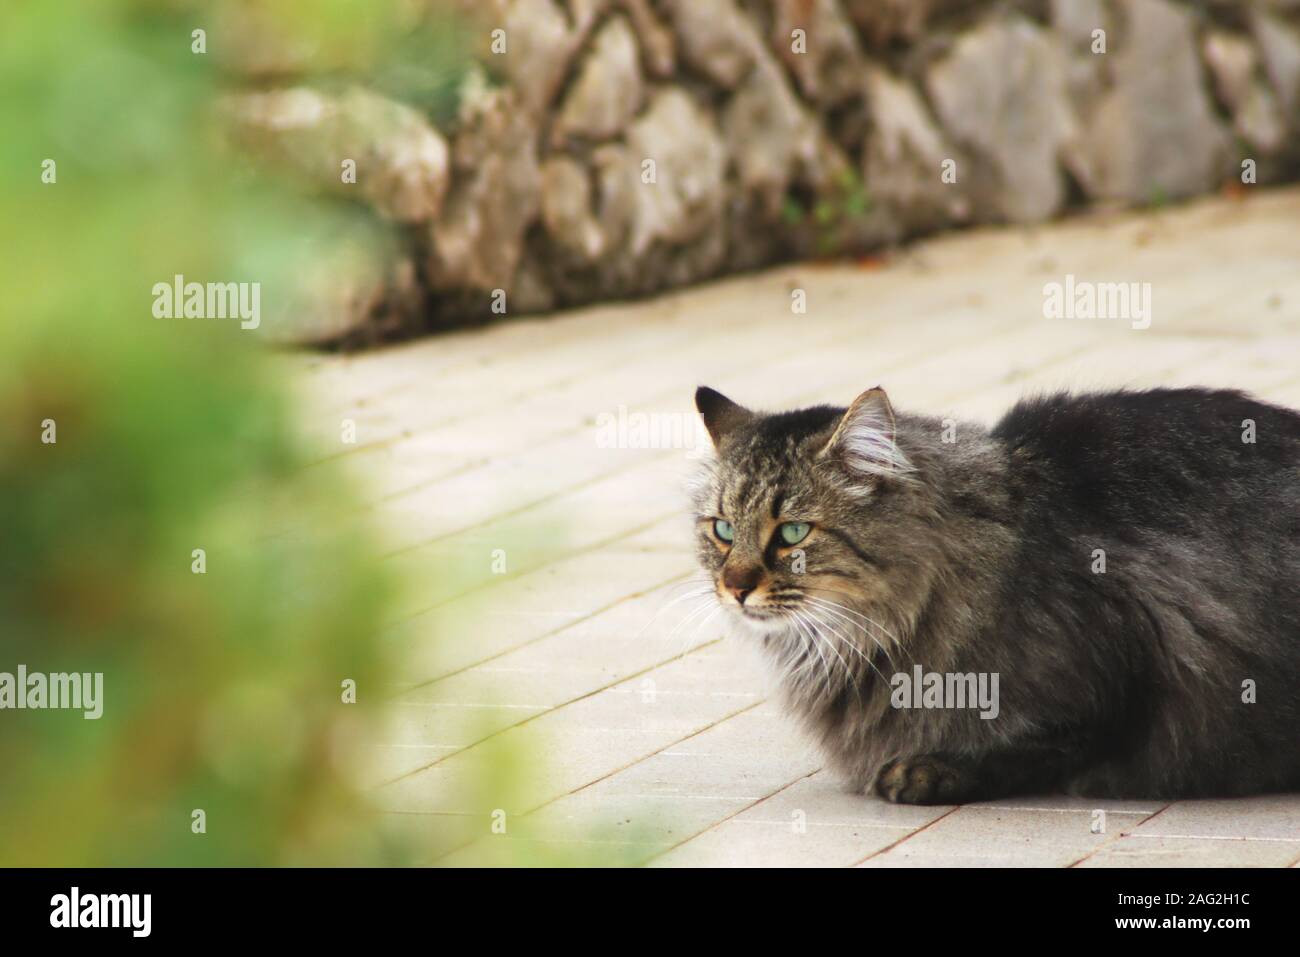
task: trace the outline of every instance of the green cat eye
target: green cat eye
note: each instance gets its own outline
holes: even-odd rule
[[[714,524],[714,531],[717,537],[721,540],[729,543],[733,541],[734,535],[734,530],[731,524],[725,520],[721,519],[715,519]]]
[[[778,530],[783,543],[792,546],[797,544],[806,538],[811,529],[811,524],[802,522],[788,522],[782,524]]]

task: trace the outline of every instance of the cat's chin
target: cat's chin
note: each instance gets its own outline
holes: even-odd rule
[[[766,615],[762,617],[736,609],[732,609],[730,616],[737,632],[741,635],[763,639],[787,634],[792,626],[790,620],[778,614]]]

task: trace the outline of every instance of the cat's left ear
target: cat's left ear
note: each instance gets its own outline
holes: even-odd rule
[[[860,394],[842,416],[833,434],[818,456],[836,459],[852,472],[875,476],[900,477],[914,471],[914,467],[896,444],[896,423],[891,403],[883,389],[875,387]]]

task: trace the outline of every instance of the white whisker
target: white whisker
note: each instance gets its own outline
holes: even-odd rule
[[[722,605],[715,605],[712,611],[697,623],[684,641],[680,651],[677,657],[681,658],[685,656],[691,648],[692,644],[696,635],[705,627],[709,624],[718,613],[722,611]]]
[[[852,670],[835,645],[822,635],[819,626],[825,627],[826,623],[804,611],[792,610],[792,614],[796,615],[801,620],[808,622],[811,632],[815,639],[819,639],[836,656],[843,668],[846,679],[852,681]],[[827,677],[828,685],[832,684],[829,673]]]
[[[676,624],[668,633],[663,640],[670,640],[683,628],[689,623],[701,617],[712,605],[706,598],[701,597],[696,600],[700,603],[695,607]]]
[[[832,615],[845,624],[862,631],[864,635],[872,640],[885,656],[891,668],[896,670],[896,665],[887,647],[868,629],[868,624],[880,628],[874,621],[866,616],[833,602],[828,602],[810,595],[804,597],[816,607]],[[858,621],[853,616],[857,616]]]
[[[683,600],[703,597],[712,591],[712,587],[699,587],[694,591],[685,593],[672,599],[660,607],[633,637],[638,638],[663,614]]]
[[[804,640],[805,645],[810,649],[815,650],[822,663],[824,675],[828,686],[831,681],[830,666],[829,662],[814,630],[798,612],[793,612],[795,626]]]
[[[833,589],[825,589],[807,588],[804,595],[808,600],[818,603],[824,607],[831,607],[855,617],[876,629],[883,635],[910,660],[911,658],[901,640],[883,625],[863,613],[837,602],[832,601],[807,593],[808,591],[819,590],[839,594],[843,593]]]
[[[855,653],[888,685],[888,680],[866,653],[841,632],[830,622],[823,619],[810,609],[809,613],[833,634],[846,644]]]

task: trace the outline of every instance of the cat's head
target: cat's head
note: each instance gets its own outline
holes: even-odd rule
[[[871,640],[883,638],[869,622],[878,620],[871,609],[889,606],[918,540],[926,537],[926,492],[919,469],[898,446],[894,413],[885,392],[877,387],[862,393],[847,409],[821,406],[777,414],[754,413],[708,387],[699,388],[695,401],[715,448],[715,457],[706,463],[693,489],[698,556],[721,604],[757,634],[802,644],[807,633],[842,634],[855,645],[871,647]]]

